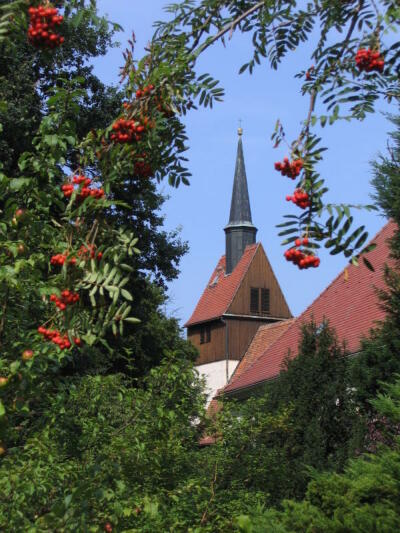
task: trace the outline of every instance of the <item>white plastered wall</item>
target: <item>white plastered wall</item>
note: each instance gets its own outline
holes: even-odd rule
[[[207,406],[220,388],[224,387],[227,383],[227,361],[225,360],[209,363],[197,366],[196,368],[200,375],[206,379]],[[236,367],[239,361],[228,360],[228,377],[230,378]]]

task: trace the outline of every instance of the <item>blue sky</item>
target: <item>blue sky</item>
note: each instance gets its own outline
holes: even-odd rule
[[[174,189],[163,183],[159,189],[170,197],[164,207],[166,229],[181,228],[181,237],[189,243],[190,251],[182,260],[179,279],[170,284],[168,312],[183,321],[189,318],[225,246],[223,228],[228,220],[236,153],[238,120],[242,119],[244,152],[253,220],[258,229],[258,239],[263,245],[293,314],[297,315],[305,309],[347,264],[346,259],[321,252],[321,267],[302,272],[284,260],[282,247],[275,226],[282,221],[282,215],[295,212],[296,207],[285,201],[285,195],[293,193],[293,182],[280,176],[274,169],[274,163],[287,155],[284,146],[273,149],[270,139],[277,118],[281,120],[289,140],[297,137],[301,122],[307,114],[308,100],[300,95],[300,81],[294,78],[295,72],[310,65],[308,46],[296,50],[281,66],[277,73],[266,64],[259,66],[251,76],[247,74],[238,75],[239,67],[250,58],[251,48],[249,36],[235,34],[224,49],[221,43],[209,48],[197,64],[199,73],[208,72],[221,81],[226,93],[224,102],[216,105],[213,110],[195,110],[185,118],[189,140],[189,168],[192,173],[191,186]],[[383,102],[378,112],[361,123],[340,121],[322,130],[324,145],[329,148],[318,169],[330,187],[328,200],[332,202],[371,203],[371,174],[370,163],[379,153],[384,153],[391,125],[381,113],[396,111]],[[143,53],[143,49],[152,34],[152,25],[155,20],[166,19],[162,8],[170,3],[164,0],[145,2],[132,0],[99,0],[99,11],[124,27],[124,32],[117,36],[122,48],[111,50],[107,56],[95,61],[95,71],[103,81],[114,84],[118,83],[118,70],[122,63],[122,51],[132,31],[136,34],[137,43],[136,50],[138,59]],[[372,238],[384,223],[384,219],[378,214],[355,211],[356,224],[366,224]]]

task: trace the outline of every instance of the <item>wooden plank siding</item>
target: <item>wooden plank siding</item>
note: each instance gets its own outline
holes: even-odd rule
[[[267,323],[265,321],[230,319],[226,319],[228,326],[228,332],[229,360],[240,360],[244,354],[260,325]]]
[[[260,244],[232,300],[225,313],[219,319],[189,326],[187,332],[187,337],[199,351],[199,356],[195,364],[199,365],[224,360],[226,356],[226,336],[225,323],[228,323],[228,348],[229,360],[240,360],[244,354],[260,325],[268,323],[270,316],[270,321],[279,318],[286,319],[292,316],[282,292],[261,244]],[[264,289],[269,289],[269,314],[261,313],[261,300],[258,313],[252,312],[250,308],[250,298],[251,288]],[[202,326],[206,325],[210,326],[211,332],[210,342],[200,343]]]
[[[291,313],[269,262],[263,249],[262,245],[260,245],[253,259],[231,304],[227,310],[227,314],[246,315],[255,315],[250,310],[250,292],[251,288],[267,288],[270,292],[270,309],[268,314],[262,316],[269,316],[279,318],[291,318]]]
[[[210,341],[202,344],[200,342],[200,337],[201,325],[196,325],[188,327],[187,336],[188,340],[199,350],[200,355],[196,362],[197,365],[223,360],[226,356],[225,341],[225,324],[221,321],[206,322],[211,328],[211,337]]]

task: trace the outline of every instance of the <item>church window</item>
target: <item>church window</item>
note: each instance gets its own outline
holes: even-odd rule
[[[200,344],[209,343],[211,340],[211,326],[209,325],[205,325],[200,327]]]
[[[257,288],[251,288],[250,291],[250,312],[253,313],[258,314],[259,312],[259,289]]]
[[[270,311],[270,293],[269,289],[262,288],[261,291],[261,313],[264,314],[268,314]]]

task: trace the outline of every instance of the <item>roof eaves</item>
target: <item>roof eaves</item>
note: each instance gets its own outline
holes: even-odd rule
[[[216,396],[212,399],[218,399],[224,395],[228,396],[232,396],[239,392],[240,393],[247,390],[253,389],[258,387],[264,383],[272,382],[279,378],[280,373],[268,378],[262,379],[258,381],[239,387],[226,391],[225,388],[218,390]],[[360,349],[356,351],[351,353],[346,354],[345,357],[352,358],[357,356],[362,353]],[[229,384],[225,387],[227,388]]]

